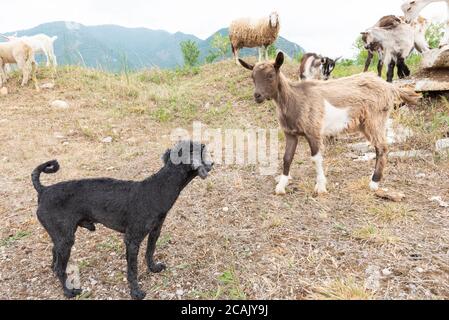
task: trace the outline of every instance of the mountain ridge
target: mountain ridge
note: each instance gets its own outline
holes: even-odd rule
[[[180,47],[180,42],[190,40],[196,42],[200,50],[200,59],[202,63],[212,49],[211,45],[214,35],[218,33],[224,36],[228,36],[228,28],[222,28],[204,40],[194,35],[184,33],[180,31],[173,33],[159,29],[150,29],[142,27],[132,28],[111,24],[88,26],[76,22],[66,21],[57,21],[42,24],[32,28],[4,33],[6,35],[11,35],[17,33],[18,36],[28,36],[40,33],[44,33],[50,36],[59,36],[55,44],[55,51],[59,64],[66,65],[79,65],[111,71],[119,71],[125,69],[137,70],[150,67],[173,68],[183,65],[183,59]],[[275,46],[290,56],[305,51],[301,46],[280,36]],[[242,56],[257,55],[257,49],[245,49],[241,51]]]

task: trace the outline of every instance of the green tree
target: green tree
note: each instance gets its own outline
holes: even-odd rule
[[[230,43],[229,38],[218,33],[214,35],[214,36],[211,43],[212,50],[209,50],[209,54],[206,58],[206,63],[211,63],[218,59],[222,59],[226,57],[230,51]]]
[[[430,48],[438,48],[441,40],[442,39],[444,35],[445,29],[444,25],[441,23],[432,23],[428,28],[426,31],[426,39],[429,44]]]
[[[277,53],[277,49],[275,45],[273,44],[271,45],[267,48],[268,52],[268,56],[271,60],[272,59],[276,58]]]
[[[191,40],[181,42],[180,47],[181,45],[181,49],[184,59],[185,66],[190,67],[196,66],[198,64],[198,60],[200,55],[200,51],[198,47],[197,43]]]

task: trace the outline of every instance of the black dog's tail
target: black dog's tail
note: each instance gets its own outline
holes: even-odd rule
[[[34,187],[39,194],[41,194],[45,188],[41,183],[40,180],[40,176],[42,173],[51,174],[58,172],[60,168],[59,163],[55,160],[42,164],[33,171],[32,176],[32,180]]]

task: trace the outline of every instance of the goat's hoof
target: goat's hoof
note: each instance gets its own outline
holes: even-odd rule
[[[146,297],[146,293],[143,291],[139,289],[135,289],[137,290],[131,290],[131,294],[130,294],[132,299],[135,300],[142,300]]]
[[[379,190],[379,183],[377,182],[371,181],[369,186],[371,191],[375,192]]]
[[[82,294],[82,289],[72,289],[64,288],[64,296],[69,299],[75,298],[76,297]]]
[[[286,189],[284,188],[277,187],[275,192],[277,196],[283,196],[287,194]]]
[[[161,263],[155,263],[157,264],[150,265],[149,268],[150,272],[155,273],[160,273],[165,270],[167,268],[165,264]]]
[[[314,190],[314,193],[319,196],[322,195],[324,195],[328,194],[327,188],[322,186],[316,186]]]

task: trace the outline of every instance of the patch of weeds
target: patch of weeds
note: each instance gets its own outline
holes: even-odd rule
[[[83,260],[78,263],[78,267],[80,271],[89,267],[90,267],[90,261],[85,259]]]
[[[230,269],[225,271],[220,275],[218,279],[220,283],[220,287],[217,289],[216,298],[217,299],[223,296],[228,297],[233,300],[246,300],[246,294],[242,290],[240,286],[240,282],[238,277],[236,274],[234,269]]]
[[[362,284],[358,283],[355,279],[351,278],[345,279],[338,279],[324,286],[316,288],[314,293],[309,297],[310,299],[321,300],[373,300],[374,296],[372,292],[368,291]]]
[[[156,243],[157,248],[162,248],[170,244],[171,239],[171,235],[169,234],[165,234],[167,235],[164,235],[158,239],[157,244]]]
[[[171,121],[173,118],[172,113],[167,109],[163,107],[161,107],[151,112],[150,113],[151,118],[156,121],[161,123],[165,123]]]
[[[121,241],[116,237],[109,237],[108,239],[101,243],[97,245],[97,248],[104,251],[112,251],[118,254],[120,254],[123,250],[122,245],[122,241]]]
[[[92,293],[91,291],[84,291],[82,294],[77,296],[76,299],[77,300],[89,300],[91,299],[93,294]]]
[[[1,240],[0,241],[0,247],[4,247],[2,246],[8,247],[15,243],[16,242],[26,238],[31,235],[31,232],[27,231],[20,231],[15,234]]]
[[[368,213],[373,215],[383,221],[390,222],[398,220],[405,219],[412,217],[413,215],[412,211],[404,204],[400,203],[386,203],[386,204],[368,209]]]
[[[358,229],[353,230],[352,237],[357,240],[369,242],[373,243],[382,244],[394,243],[398,241],[398,238],[391,235],[385,230],[379,228],[373,225],[368,225]]]

